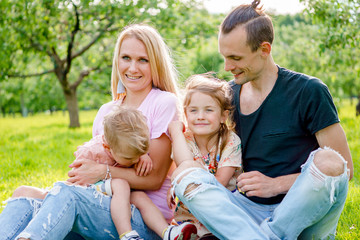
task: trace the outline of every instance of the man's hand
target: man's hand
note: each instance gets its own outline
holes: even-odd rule
[[[267,198],[275,196],[279,194],[278,185],[276,178],[272,178],[268,177],[261,173],[257,171],[253,171],[249,172],[243,173],[237,178],[237,185],[240,191],[244,192],[248,197],[255,196],[265,198]]]

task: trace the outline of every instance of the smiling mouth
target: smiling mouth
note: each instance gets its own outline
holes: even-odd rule
[[[244,73],[243,70],[242,72],[235,74],[234,75],[235,78],[238,77]]]
[[[197,123],[199,124],[195,124],[195,126],[207,126],[209,124],[203,123]]]
[[[132,76],[125,74],[126,77],[131,80],[137,80],[141,78],[141,76]]]

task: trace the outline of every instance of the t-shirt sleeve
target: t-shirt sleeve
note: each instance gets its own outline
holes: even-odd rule
[[[331,95],[326,85],[318,79],[315,78],[310,80],[303,90],[301,96],[301,100],[300,104],[304,107],[302,108],[301,116],[305,124],[305,128],[312,134],[314,134],[320,130],[340,121],[338,115],[336,108]]]
[[[227,144],[224,149],[218,166],[219,168],[228,166],[232,167],[241,168],[242,166],[242,160],[241,143],[240,138],[234,133],[232,133],[229,137],[228,143]]]
[[[98,135],[97,136],[93,138],[89,141],[77,147],[77,149],[74,153],[74,155],[76,158],[77,159],[90,159],[95,161],[96,153],[98,152],[99,146],[98,148],[99,142],[99,138],[102,138],[102,136]]]
[[[94,137],[98,135],[102,135],[104,131],[103,123],[104,117],[107,114],[111,111],[113,106],[115,102],[108,102],[100,107],[99,111],[97,113],[93,122],[92,135]]]
[[[168,131],[168,126],[171,121],[177,120],[178,116],[177,99],[175,95],[171,94],[167,94],[158,99],[155,104],[154,102],[155,108],[156,108],[153,117],[152,115],[151,135],[151,139],[159,138],[164,132],[167,136],[169,136]]]

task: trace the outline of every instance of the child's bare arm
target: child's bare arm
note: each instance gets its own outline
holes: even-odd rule
[[[219,168],[218,169],[215,175],[216,179],[224,186],[226,187],[228,184],[230,180],[234,174],[236,169],[235,167],[227,166]]]
[[[153,167],[153,164],[151,159],[149,155],[147,154],[143,154],[145,155],[140,156],[139,162],[135,165],[136,175],[141,176],[147,176],[151,171]]]
[[[178,167],[182,162],[187,161],[193,161],[193,155],[188,147],[185,137],[183,134],[184,126],[182,122],[180,121],[174,121],[169,124],[169,128],[168,128],[172,141],[173,157],[176,164]]]

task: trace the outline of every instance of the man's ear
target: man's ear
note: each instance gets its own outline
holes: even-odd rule
[[[262,56],[267,57],[269,55],[270,55],[272,47],[270,43],[268,42],[263,42],[260,46],[261,54]]]

